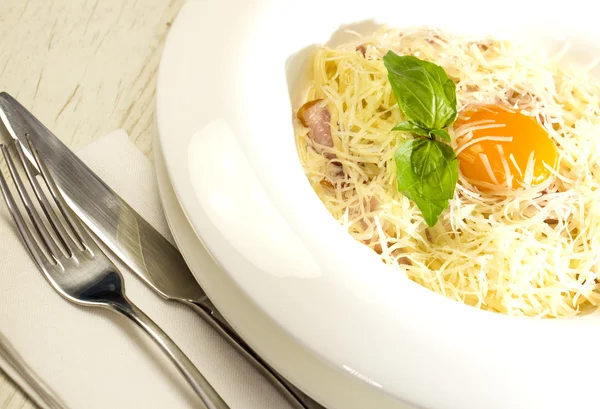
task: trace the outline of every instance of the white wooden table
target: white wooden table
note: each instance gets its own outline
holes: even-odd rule
[[[156,75],[163,44],[170,26],[185,0],[0,0],[0,89],[13,95],[66,143],[74,148],[88,144],[92,140],[118,128],[125,129],[141,150],[149,156],[152,151],[152,128]],[[0,372],[0,409],[34,408],[20,391]]]

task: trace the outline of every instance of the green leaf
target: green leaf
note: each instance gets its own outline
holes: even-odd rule
[[[412,56],[400,56],[389,50],[383,58],[384,64],[388,71],[388,78],[398,104],[408,121],[423,129],[429,130],[446,128],[455,121],[457,113],[455,83],[447,75],[442,67],[430,62],[424,61]]]
[[[434,137],[447,142],[451,142],[451,138],[447,131],[441,129],[427,130],[422,128],[417,125],[410,122],[404,122],[399,124],[392,128],[392,131],[403,131],[430,138],[430,139]]]
[[[452,148],[447,144],[434,140],[420,138],[405,142],[398,149],[395,154],[397,186],[398,191],[414,202],[420,209],[426,222],[430,227],[435,225],[440,215],[448,207],[448,201],[453,197],[458,177],[458,161]]]
[[[392,127],[392,131],[401,131],[410,132],[417,135],[429,137],[429,131],[418,126],[410,122],[404,122],[397,125],[393,128]]]
[[[436,138],[447,142],[451,142],[451,138],[447,131],[440,129],[434,129],[429,132],[429,135],[432,136],[436,137]]]

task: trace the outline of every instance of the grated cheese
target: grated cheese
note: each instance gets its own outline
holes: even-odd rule
[[[312,66],[313,82],[306,92],[305,102],[324,97],[331,113],[332,134],[335,146],[324,151],[335,153],[335,159],[328,158],[312,149],[307,129],[296,123],[296,139],[299,155],[311,184],[333,216],[358,240],[378,252],[391,271],[402,274],[437,293],[475,307],[511,315],[548,318],[571,317],[596,309],[600,303],[598,276],[600,264],[600,85],[582,68],[562,64],[562,56],[546,56],[542,50],[528,48],[506,41],[451,36],[436,30],[422,28],[400,31],[386,28],[374,34],[336,48],[321,47],[315,53]],[[473,104],[499,104],[538,118],[553,140],[559,152],[558,167],[545,182],[532,187],[534,160],[531,156],[526,169],[519,169],[512,154],[509,158],[526,184],[517,191],[512,174],[508,176],[506,191],[483,194],[460,175],[454,197],[436,225],[429,229],[415,204],[396,191],[394,154],[399,144],[410,135],[389,130],[403,120],[388,82],[382,57],[390,49],[401,55],[412,55],[441,65],[456,83],[459,111]],[[456,151],[456,137],[472,138],[468,126],[449,130]],[[336,163],[342,163],[344,176],[335,175],[331,167]],[[465,149],[478,141],[470,141],[461,147]],[[470,126],[491,126],[484,121]],[[506,138],[489,137],[501,143]]]
[[[470,141],[461,145],[460,148],[456,149],[455,152],[457,156],[464,150],[469,148],[473,145],[478,144],[484,141],[507,142],[512,142],[513,137],[501,136],[486,136],[475,139],[471,139],[470,137],[464,138]]]

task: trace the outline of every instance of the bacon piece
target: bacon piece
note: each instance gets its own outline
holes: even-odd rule
[[[438,34],[434,32],[430,35],[430,37],[425,39],[426,42],[430,44],[438,44],[442,43],[443,44],[447,44],[447,41]]]
[[[356,50],[357,51],[361,53],[363,57],[366,57],[366,50],[367,50],[365,45],[361,44],[355,48]]]
[[[487,51],[490,47],[494,45],[493,42],[485,40],[481,41],[472,41],[467,43],[467,46],[473,45],[477,46],[478,49],[483,52]]]
[[[303,126],[309,128],[309,137],[314,143],[314,147],[317,152],[322,153],[323,151],[323,146],[328,147],[334,147],[331,131],[331,116],[324,99],[317,99],[306,103],[298,110],[297,117]],[[328,157],[332,155],[324,155]]]
[[[403,265],[413,266],[411,261],[408,257],[404,256],[401,257],[397,259],[398,264]]]
[[[320,181],[320,185],[330,190],[333,190],[335,187],[331,181],[325,178]]]
[[[331,130],[331,116],[326,103],[323,99],[318,99],[310,101],[301,106],[297,113],[297,118],[303,126],[309,128],[308,135],[312,142],[316,152],[321,154],[326,158],[331,160],[330,174],[336,179],[344,177],[343,167],[340,161],[335,159],[338,157],[333,153],[324,151],[323,147],[334,147]]]

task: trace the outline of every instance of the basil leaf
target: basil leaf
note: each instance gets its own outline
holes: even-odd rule
[[[426,222],[430,227],[435,225],[440,215],[448,206],[448,201],[453,197],[458,177],[458,161],[452,148],[447,144],[434,140],[420,138],[407,141],[401,145],[395,153],[397,188],[405,196],[416,203],[423,215]]]
[[[412,123],[408,122],[404,122],[399,124],[392,128],[392,131],[401,131],[410,132],[417,135],[424,136],[430,138],[435,137],[439,139],[447,142],[451,142],[451,138],[447,131],[439,129],[430,130],[430,131],[423,129],[416,125]]]
[[[400,56],[389,50],[383,58],[384,64],[388,71],[388,78],[398,104],[408,121],[421,128],[429,130],[446,128],[455,121],[457,114],[455,85],[442,68],[434,63],[424,61],[412,56]]]
[[[434,129],[429,132],[429,135],[436,137],[436,138],[447,142],[451,142],[451,138],[447,131],[440,129]]]
[[[410,122],[404,122],[397,125],[393,128],[392,127],[392,131],[404,131],[409,132],[422,136],[429,137],[429,131],[418,126]]]

